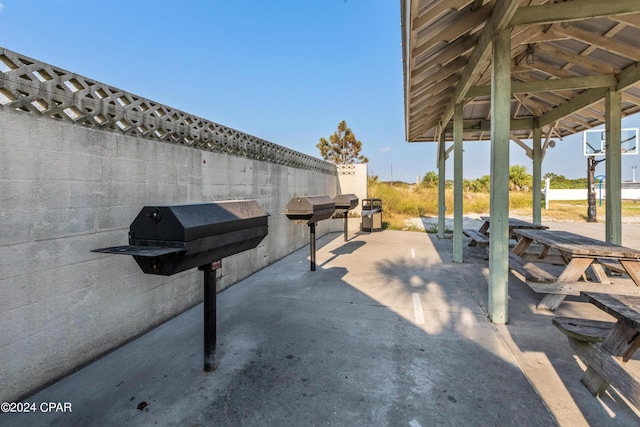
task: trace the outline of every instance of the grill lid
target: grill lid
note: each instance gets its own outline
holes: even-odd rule
[[[285,210],[286,216],[291,220],[299,220],[306,221],[309,223],[314,223],[331,217],[335,211],[335,203],[329,196],[325,195],[319,196],[297,196],[292,198],[287,204]]]
[[[120,246],[93,250],[93,252],[132,255],[143,271],[148,274],[171,275],[195,267],[206,265],[221,259],[256,247],[268,233],[267,215],[254,200],[243,200],[179,205],[153,206],[145,206],[131,224],[129,232],[129,246]]]
[[[351,210],[358,206],[359,201],[358,197],[354,194],[339,194],[334,197],[333,200],[335,203],[336,211],[340,211],[343,213],[346,211]]]
[[[131,224],[129,240],[131,245],[138,241],[162,241],[187,242],[242,229],[267,224],[267,215],[254,200],[240,200],[189,204],[145,206]]]

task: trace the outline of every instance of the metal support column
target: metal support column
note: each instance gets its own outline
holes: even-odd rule
[[[510,132],[510,100],[511,96],[510,71],[511,60],[510,51],[510,30],[506,29],[494,34],[493,43],[492,75],[491,84],[491,158],[490,201],[491,230],[489,249],[489,295],[488,307],[491,320],[495,323],[508,323],[508,274],[509,240],[508,220],[509,210],[509,154]]]

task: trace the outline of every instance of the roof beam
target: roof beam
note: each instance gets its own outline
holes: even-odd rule
[[[542,127],[555,122],[572,113],[587,107],[603,99],[608,89],[606,88],[592,88],[594,89],[589,89],[573,98],[573,99],[540,116],[539,121],[539,126]]]
[[[490,120],[464,120],[463,127],[464,125],[464,133],[483,132],[490,132]],[[534,126],[534,118],[527,118],[525,119],[512,119],[510,122],[510,131],[531,130]],[[451,131],[453,128],[453,123],[449,122],[445,128],[445,131]]]
[[[612,19],[620,23],[633,26],[637,28],[640,28],[640,15],[636,14],[635,15],[631,15],[619,16],[612,17]]]
[[[533,159],[533,149],[528,146],[519,138],[515,135],[511,133],[510,138],[510,139],[516,143],[518,145],[524,150],[526,155],[530,158]]]
[[[516,94],[513,98],[517,99],[521,106],[535,116],[540,116],[545,109],[546,106],[540,102],[525,95],[521,94]]]
[[[547,74],[550,76],[558,78],[569,78],[576,77],[576,75],[570,71],[559,68],[555,68],[547,64],[542,63],[542,61],[536,61],[533,65],[528,65],[523,61],[513,67],[512,68],[512,74],[520,72],[524,72],[527,73],[533,70],[537,70]]]
[[[620,70],[609,64],[601,62],[580,54],[575,54],[546,43],[541,44],[536,44],[535,50],[555,58],[563,60],[569,63],[577,65],[598,74],[615,74]]]
[[[526,82],[521,82],[511,81],[511,94],[542,92],[562,90],[595,88],[598,87],[611,87],[617,85],[617,78],[612,74],[600,75],[580,77],[575,77]],[[491,93],[491,85],[486,86],[471,87],[467,93],[466,97],[470,98],[480,96],[489,96]]]
[[[621,91],[628,87],[637,83],[640,79],[640,63],[636,62],[636,63],[626,68],[620,72],[617,76],[618,82],[615,89],[617,91]]]
[[[607,88],[592,88],[587,90],[566,103],[559,106],[540,117],[539,122],[541,127],[561,119],[566,116],[589,106],[603,99],[606,96]],[[636,63],[620,72],[617,76],[618,83],[615,87],[615,91],[621,91],[630,86],[640,81],[640,64]]]
[[[525,7],[518,9],[511,20],[511,26],[524,25],[536,25],[589,19],[606,17],[618,15],[634,14],[640,12],[640,1],[636,0],[611,0],[607,1],[597,0],[581,0],[577,2],[548,3],[543,5]]]
[[[513,16],[518,9],[519,1],[505,0],[497,0],[490,16],[485,25],[479,38],[478,43],[470,56],[467,64],[460,78],[460,82],[456,87],[454,95],[447,105],[441,118],[439,123],[444,124],[448,123],[453,115],[454,106],[462,101],[465,97],[466,93],[473,83],[473,78],[476,76],[480,66],[486,61],[493,36],[496,32],[507,28]]]
[[[607,51],[613,52],[623,57],[633,60],[640,57],[640,50],[637,46],[626,43],[615,41],[608,37],[600,36],[591,32],[579,28],[573,25],[569,25],[569,27],[565,28],[558,26],[558,28],[554,27],[547,32],[548,35],[561,35],[567,38],[571,38],[579,40],[591,45]]]

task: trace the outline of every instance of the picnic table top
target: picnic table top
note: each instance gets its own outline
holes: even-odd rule
[[[515,218],[508,218],[509,227],[513,228],[530,229],[548,229],[548,227],[546,226],[529,222]],[[490,223],[490,216],[481,216],[480,218],[484,221]]]
[[[514,231],[515,234],[528,238],[539,243],[559,250],[575,256],[608,258],[623,259],[640,260],[640,250],[638,250],[602,241],[566,231],[548,230],[519,229]]]
[[[583,292],[580,293],[590,302],[617,319],[622,321],[635,329],[640,330],[640,296],[636,295],[620,295],[604,293],[588,292]]]

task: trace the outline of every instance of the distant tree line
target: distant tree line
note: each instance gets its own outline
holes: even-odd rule
[[[522,165],[514,165],[509,168],[510,189],[514,191],[529,191],[532,186],[533,178],[531,174],[527,173],[526,167]],[[548,173],[543,176],[544,179],[549,178],[551,188],[558,189],[580,189],[587,187],[587,178],[569,179],[562,175],[558,175],[554,173]],[[463,185],[464,191],[481,193],[480,192],[490,192],[490,176],[486,175],[473,180],[463,179]],[[438,172],[430,171],[424,175],[420,186],[429,188],[438,186]],[[453,187],[453,181],[447,180],[445,183],[445,188],[449,188]]]
[[[543,178],[545,179],[550,178],[550,188],[557,189],[582,189],[587,188],[587,178],[569,179],[562,175],[558,175],[550,172],[544,175]]]

